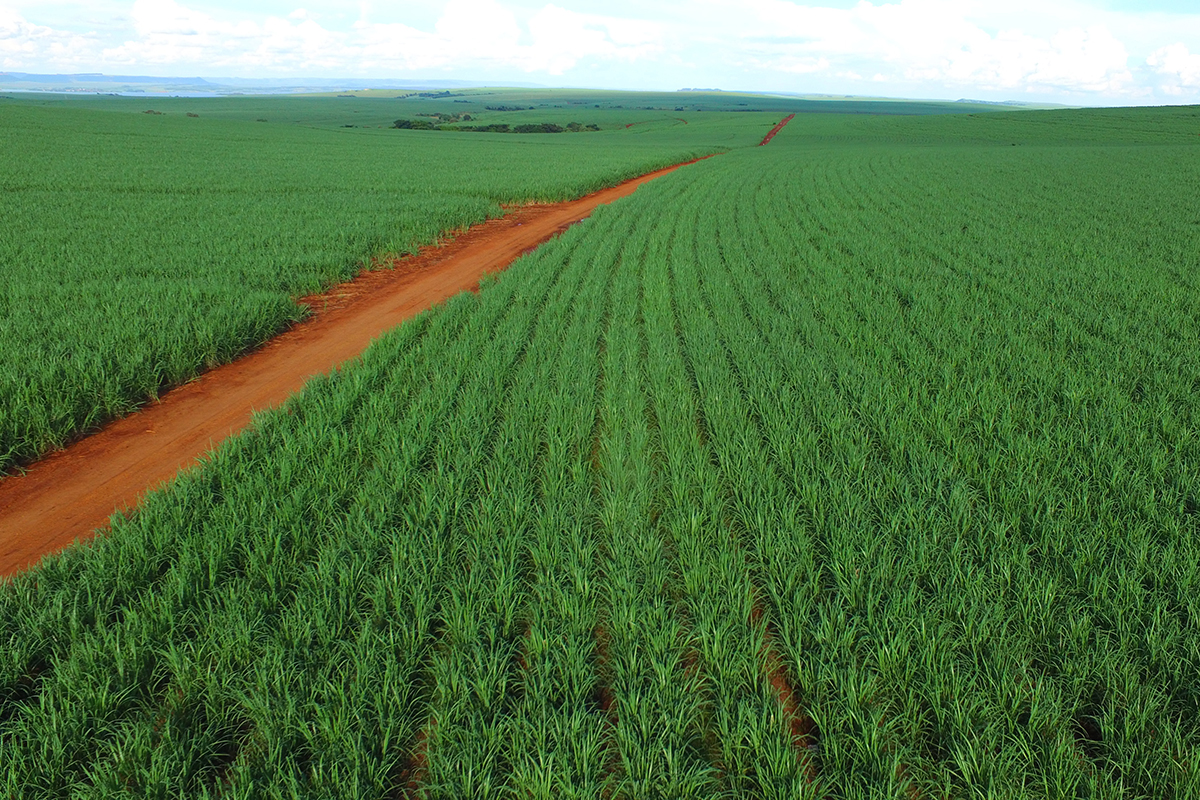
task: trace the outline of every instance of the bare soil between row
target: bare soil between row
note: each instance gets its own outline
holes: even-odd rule
[[[502,270],[518,258],[588,216],[595,208],[633,193],[639,186],[695,161],[655,171],[571,202],[522,206],[413,255],[394,260],[389,267],[366,271],[352,281],[299,301],[310,308],[311,316],[236,361],[214,369],[165,394],[159,400],[28,466],[24,473],[0,479],[0,578],[34,565],[44,556],[105,529],[112,514],[134,509],[145,493],[161,486],[214,447],[249,425],[252,413],[280,405],[314,376],[325,374],[358,356],[373,340],[400,323],[462,291],[476,289],[484,275]]]

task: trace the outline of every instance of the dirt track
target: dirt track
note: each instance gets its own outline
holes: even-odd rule
[[[772,128],[760,143],[760,146],[766,146],[796,115],[793,113],[784,118]]]
[[[423,249],[419,254],[395,261],[395,268],[371,271],[322,295],[303,299],[314,315],[242,358],[167,393],[158,401],[31,465],[24,474],[0,479],[0,576],[10,575],[104,526],[114,511],[133,508],[146,491],[158,487],[220,442],[249,425],[252,411],[276,407],[313,377],[356,357],[378,335],[458,292],[475,288],[484,274],[501,270],[521,255],[590,214],[595,207],[631,194],[638,186],[677,169],[682,164],[648,174],[573,202],[527,206],[468,230],[445,245]]]

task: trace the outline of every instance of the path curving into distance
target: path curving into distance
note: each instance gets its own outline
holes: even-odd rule
[[[311,379],[355,358],[380,334],[459,292],[476,288],[485,274],[502,270],[523,254],[585,218],[597,207],[633,193],[637,187],[695,161],[690,161],[650,173],[574,201],[527,206],[473,227],[444,245],[424,248],[418,254],[395,261],[394,268],[370,271],[323,294],[302,300],[314,314],[250,353],[165,394],[157,401],[34,463],[21,474],[0,479],[0,577],[10,575],[104,527],[113,512],[135,508],[141,497],[192,465],[197,458],[249,425],[252,413],[278,406]]]

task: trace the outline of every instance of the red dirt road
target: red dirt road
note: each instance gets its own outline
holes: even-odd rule
[[[144,493],[168,481],[206,452],[249,424],[252,412],[278,406],[314,376],[325,373],[360,354],[375,337],[458,292],[476,288],[483,275],[503,269],[515,259],[590,214],[594,208],[631,194],[638,186],[677,169],[682,164],[651,173],[575,201],[558,204],[527,206],[472,228],[443,246],[435,246],[394,262],[395,268],[371,271],[320,296],[303,299],[314,314],[241,359],[208,372],[193,381],[163,395],[160,400],[29,466],[24,474],[0,479],[0,577],[10,575],[104,527],[113,512],[135,507]]]
[[[795,116],[794,112],[775,125],[768,133],[760,143],[760,146],[766,146]]]

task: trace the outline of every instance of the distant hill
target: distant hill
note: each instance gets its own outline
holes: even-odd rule
[[[193,78],[168,78],[144,76],[111,76],[98,73],[58,74],[39,74],[15,72],[0,72],[0,84],[17,83],[37,83],[41,84],[56,83],[66,85],[85,83],[101,83],[105,84],[118,83],[183,83],[191,85],[214,85],[205,79],[197,77]]]
[[[955,101],[956,103],[982,105],[990,105],[1005,106],[1023,108],[1068,108],[1059,104],[1037,103],[1032,103],[1014,100],[994,101],[971,99],[962,98]]]
[[[416,80],[394,79],[183,77],[108,75],[100,73],[48,74],[0,72],[0,90],[13,90],[82,93],[148,93],[210,95],[315,93],[369,90],[438,90],[495,87],[496,82],[455,80]],[[716,88],[681,88],[676,93],[744,94],[786,97],[817,101],[861,102],[958,104],[1020,108],[1066,108],[1059,105],[1011,100],[998,101],[963,99],[955,101],[935,101],[915,99],[785,92],[726,92]],[[540,84],[504,82],[505,87],[531,89],[549,88]]]
[[[310,78],[221,78],[106,75],[98,73],[60,74],[41,74],[14,72],[0,72],[0,89],[71,92],[133,92],[146,91],[211,93],[216,94],[249,93],[263,94],[370,89],[445,89],[490,86],[487,82],[451,80],[349,79]],[[539,88],[538,84],[511,84],[523,88]]]

